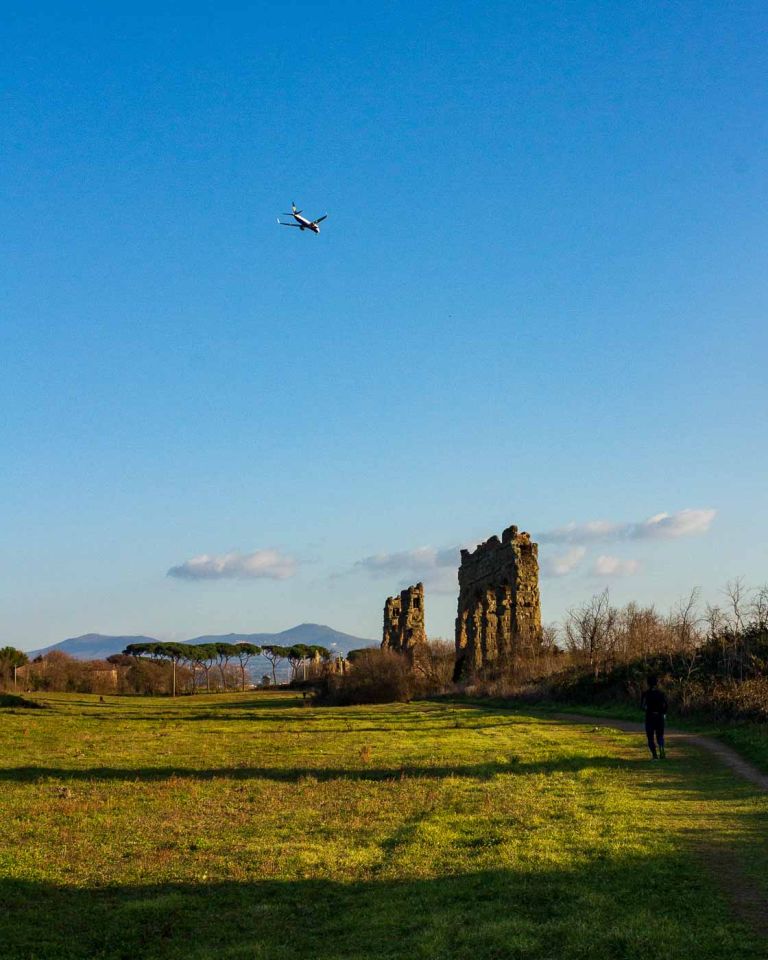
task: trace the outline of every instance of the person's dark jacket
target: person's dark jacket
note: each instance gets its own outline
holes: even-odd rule
[[[650,688],[643,692],[641,699],[641,708],[645,710],[646,714],[656,714],[665,715],[668,708],[668,702],[666,697],[662,691],[654,687]]]

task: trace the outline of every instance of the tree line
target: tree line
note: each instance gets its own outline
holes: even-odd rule
[[[170,664],[172,672],[172,696],[177,694],[180,667],[187,668],[180,678],[185,681],[187,692],[193,693],[202,685],[210,693],[212,671],[217,670],[223,689],[227,689],[232,666],[239,672],[240,689],[245,690],[249,664],[257,657],[262,656],[270,663],[272,684],[277,684],[277,666],[284,661],[290,666],[290,681],[296,680],[303,669],[305,677],[308,667],[330,662],[332,655],[328,649],[319,645],[298,644],[290,646],[283,646],[271,644],[260,646],[249,642],[238,643],[216,642],[204,644],[149,642],[128,645],[120,656],[107,658],[111,662],[115,662],[120,658],[145,658]]]
[[[740,577],[728,583],[723,591],[723,602],[699,608],[699,590],[694,590],[664,615],[654,607],[630,603],[620,609],[613,605],[607,590],[594,596],[586,603],[568,611],[561,635],[556,636],[573,661],[588,669],[596,679],[621,663],[663,654],[687,658],[693,673],[706,662],[725,680],[743,680],[766,671],[765,639],[768,634],[768,586],[749,590]]]
[[[334,668],[334,654],[321,645],[298,644],[289,646],[218,642],[203,644],[149,642],[129,645],[122,653],[113,655],[104,660],[79,660],[57,649],[30,662],[27,655],[13,647],[0,648],[0,689],[34,691],[139,694],[162,694],[193,693],[199,690],[245,690],[249,683],[256,658],[263,657],[269,662],[270,671],[259,679],[262,686],[278,684],[283,665],[288,665],[290,681],[309,679]]]
[[[636,704],[650,674],[656,675],[667,693],[673,713],[694,716],[718,722],[747,720],[768,723],[768,586],[749,589],[741,577],[726,584],[719,603],[700,604],[698,590],[694,590],[666,612],[632,602],[618,608],[605,590],[580,606],[570,609],[561,627],[550,630],[549,637],[556,643],[554,656],[501,685],[507,693],[534,700],[551,699],[577,704],[622,702]]]

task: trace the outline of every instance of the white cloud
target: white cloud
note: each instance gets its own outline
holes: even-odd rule
[[[611,577],[622,576],[630,576],[635,574],[640,570],[640,565],[638,561],[633,559],[622,559],[615,556],[602,554],[597,557],[593,569],[594,575]]]
[[[541,568],[542,576],[547,577],[560,577],[565,576],[572,572],[582,561],[586,553],[586,548],[582,546],[575,546],[561,554],[552,555],[542,559]]]
[[[424,583],[425,587],[431,594],[458,595],[458,566],[451,567],[439,567],[424,573],[419,579]],[[400,587],[408,586],[414,580],[401,580]]]
[[[400,584],[404,586],[419,580],[433,593],[455,593],[458,588],[457,571],[459,564],[459,546],[438,549],[427,545],[409,550],[390,553],[375,554],[357,561],[353,567],[360,569],[375,577],[397,577]]]
[[[215,555],[202,554],[169,569],[166,576],[188,580],[247,579],[286,579],[294,575],[297,567],[294,559],[276,550],[266,549],[244,554],[237,552]]]
[[[635,539],[653,538],[662,539],[669,539],[702,534],[707,532],[716,514],[716,509],[685,509],[672,514],[662,512],[651,517],[643,523],[638,525],[633,535]]]
[[[539,533],[536,538],[542,543],[567,543],[614,542],[625,540],[664,539],[673,539],[706,533],[716,514],[716,509],[684,509],[671,514],[666,512],[658,513],[644,521],[619,523],[602,520],[594,520],[579,524],[571,523],[556,529]]]

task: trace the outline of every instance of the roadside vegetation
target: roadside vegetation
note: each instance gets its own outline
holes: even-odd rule
[[[562,665],[550,664],[548,670],[518,677],[518,688],[528,687],[529,695],[596,704],[638,702],[649,672],[660,677],[675,714],[716,722],[741,721],[768,722],[768,588],[748,592],[740,581],[733,581],[726,589],[727,605],[699,610],[695,591],[665,616],[651,607],[644,608],[632,603],[618,609],[611,604],[607,591],[568,613],[561,636]]]

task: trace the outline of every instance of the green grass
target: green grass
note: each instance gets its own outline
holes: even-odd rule
[[[0,709],[0,956],[5,960],[98,960],[102,958],[217,960],[346,960],[350,958],[628,960],[648,955],[660,960],[763,959],[767,941],[734,902],[741,887],[764,899],[768,893],[768,798],[736,779],[710,756],[686,750],[662,765],[648,762],[642,738],[485,705],[442,702],[332,709],[306,707],[288,693],[166,699],[46,695],[47,710]]]
[[[747,759],[764,772],[768,773],[768,724],[743,724],[717,730],[715,735],[730,745]]]
[[[670,716],[667,721],[670,727],[711,736],[728,744],[763,772],[768,773],[768,724],[743,721],[720,725],[695,718]],[[545,703],[538,702],[532,710],[536,715],[570,712],[598,717],[620,719],[642,723],[643,715],[639,707],[619,703],[613,704],[573,703],[552,701]],[[507,699],[469,700],[479,704],[485,703],[500,708],[520,709],[519,702]]]

